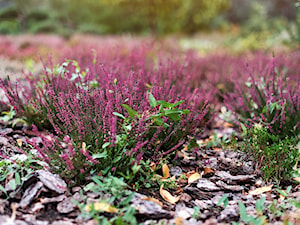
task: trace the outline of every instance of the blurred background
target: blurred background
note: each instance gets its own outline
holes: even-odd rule
[[[212,33],[216,32],[220,35],[231,36],[227,41],[228,46],[233,43],[241,48],[253,49],[262,47],[257,45],[274,45],[274,43],[292,43],[298,45],[300,41],[300,0],[179,0],[64,0],[0,0],[0,34],[41,33],[58,34],[66,38],[76,33],[84,33],[105,35],[110,34],[123,34],[163,36],[171,34],[186,36],[196,35],[200,33]],[[259,39],[263,41],[258,43]]]

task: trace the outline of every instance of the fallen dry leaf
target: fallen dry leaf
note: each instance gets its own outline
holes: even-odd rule
[[[258,195],[262,193],[267,192],[272,190],[273,184],[270,184],[272,185],[262,187],[260,188],[254,189],[256,190],[251,190],[247,193],[253,195]]]
[[[20,148],[22,145],[22,139],[17,139],[17,144]]]
[[[104,202],[94,202],[96,203],[86,205],[85,207],[85,211],[91,211],[93,209],[97,211],[103,211],[109,213],[117,213],[118,211],[118,209],[112,206],[108,203]],[[94,209],[93,207],[94,205]]]
[[[204,170],[204,174],[202,175],[213,174],[214,173],[213,169],[208,167],[205,167]]]
[[[157,199],[152,197],[144,197],[140,199],[142,200],[151,201],[156,203],[162,207],[163,207],[163,203]]]
[[[164,187],[163,183],[160,188],[160,194],[164,200],[172,204],[174,204],[180,200],[180,196],[175,197],[170,194],[171,193],[163,189],[163,185]]]
[[[190,176],[189,175],[188,182],[189,184],[192,183],[201,178],[201,175],[200,174],[196,172],[197,173],[195,173]]]
[[[228,128],[233,127],[235,126],[231,123],[225,122],[223,126],[225,127],[223,128]]]
[[[179,217],[176,217],[175,220],[175,225],[182,225],[183,223],[183,218]]]
[[[170,177],[169,168],[166,164],[163,164],[162,168],[163,178],[165,178],[165,179]]]

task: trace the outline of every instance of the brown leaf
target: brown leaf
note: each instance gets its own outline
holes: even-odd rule
[[[253,195],[257,195],[261,194],[265,192],[271,191],[273,186],[273,184],[270,184],[272,185],[261,187],[262,188],[258,188],[254,190],[251,190],[247,193]]]
[[[232,123],[225,122],[223,126],[225,127],[223,128],[227,128],[234,127]]]
[[[204,170],[204,174],[202,175],[209,175],[214,173],[213,169],[208,167],[205,167]]]
[[[164,187],[163,183],[160,188],[160,194],[164,200],[172,204],[174,204],[180,200],[180,196],[175,197],[170,194],[171,193],[163,189],[163,185]]]
[[[169,168],[166,164],[163,164],[162,168],[163,178],[165,178],[165,179],[170,177]]]

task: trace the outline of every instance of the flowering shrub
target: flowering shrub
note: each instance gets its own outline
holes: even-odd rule
[[[237,114],[245,135],[244,140],[240,147],[244,151],[248,152],[254,158],[262,172],[263,177],[267,180],[278,180],[291,178],[294,171],[293,168],[299,160],[300,114],[300,81],[297,75],[293,74],[290,76],[282,71],[276,71],[275,63],[273,59],[266,67],[265,72],[261,78],[255,74],[248,67],[249,81],[243,84],[237,80],[235,83],[235,91],[224,96],[224,100],[229,109]]]
[[[273,59],[266,67],[265,73],[263,76],[259,77],[248,68],[249,80],[243,84],[238,81],[235,82],[235,92],[229,93],[225,96],[225,101],[230,109],[234,112],[238,114],[240,119],[247,127],[251,127],[257,123],[261,123],[268,128],[271,133],[278,135],[282,138],[284,138],[288,135],[297,136],[300,130],[300,92],[299,88],[300,82],[299,78],[292,73],[290,77],[282,71],[276,71],[275,63]]]
[[[188,136],[193,136],[203,128],[207,121],[203,118],[208,115],[208,106],[200,92],[189,93],[187,88],[183,88],[180,93],[186,95],[179,95],[169,80],[160,80],[154,76],[151,80],[142,74],[136,74],[134,70],[127,71],[127,77],[125,81],[124,70],[120,75],[117,71],[118,67],[108,73],[104,65],[97,67],[95,61],[86,69],[82,70],[77,61],[69,60],[52,69],[46,69],[44,78],[30,79],[30,87],[25,86],[15,87],[11,84],[5,85],[3,81],[1,87],[5,89],[8,99],[19,115],[25,115],[29,123],[34,123],[40,127],[50,126],[58,137],[43,138],[43,148],[30,143],[38,151],[40,156],[48,163],[51,169],[56,171],[65,177],[76,178],[92,171],[113,174],[124,173],[129,170],[130,165],[139,164],[141,160],[149,159],[156,162],[171,155],[188,140]]]

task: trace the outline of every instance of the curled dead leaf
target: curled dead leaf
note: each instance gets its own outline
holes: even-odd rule
[[[163,178],[165,178],[165,179],[170,177],[169,168],[166,164],[163,164],[162,168]]]
[[[109,213],[117,213],[118,211],[118,209],[112,206],[108,203],[104,202],[94,202],[96,203],[86,205],[85,207],[85,211],[89,211],[88,212],[93,210],[93,209],[97,211],[103,211]]]
[[[180,196],[175,197],[171,195],[171,193],[163,189],[163,185],[164,187],[163,183],[160,188],[160,194],[164,200],[172,204],[174,204],[180,200]]]
[[[213,169],[208,167],[205,167],[204,170],[204,174],[202,175],[206,175],[213,174],[214,173]]]
[[[265,192],[271,191],[273,186],[273,184],[271,184],[271,185],[258,188],[254,190],[251,190],[247,193],[253,195],[257,195],[261,194]]]
[[[188,182],[189,184],[192,183],[201,178],[201,175],[200,174],[196,172],[197,173],[195,173],[190,176],[189,175]]]

